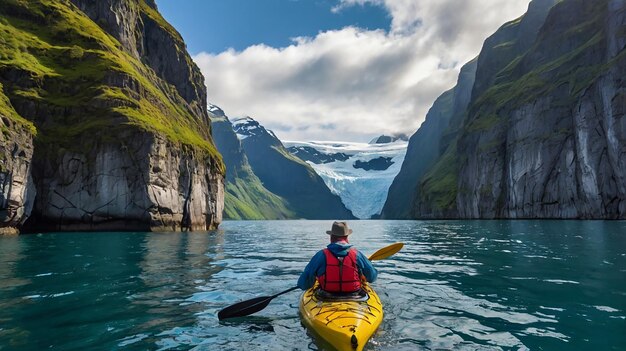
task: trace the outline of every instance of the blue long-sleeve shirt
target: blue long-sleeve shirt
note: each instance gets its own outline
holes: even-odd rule
[[[313,286],[317,277],[325,273],[326,267],[326,260],[323,250],[319,250],[313,257],[307,265],[298,280],[297,286],[303,290],[307,290]],[[368,282],[374,282],[377,278],[377,272],[369,260],[359,251],[357,251],[357,265],[362,275],[364,275]],[[327,248],[337,257],[343,257],[347,256],[349,250],[352,246],[351,244],[343,242],[336,242],[328,245]]]

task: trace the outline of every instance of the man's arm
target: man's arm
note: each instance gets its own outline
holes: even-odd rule
[[[377,277],[377,271],[373,266],[367,257],[365,256],[359,251],[357,255],[357,265],[361,268],[361,272],[365,277],[368,282],[372,282],[376,281]]]
[[[316,278],[321,272],[323,268],[325,271],[325,258],[323,253],[320,249],[313,257],[307,265],[298,280],[297,286],[302,290],[306,290],[310,288],[314,285]]]

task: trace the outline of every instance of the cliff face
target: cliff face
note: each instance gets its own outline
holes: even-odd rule
[[[478,57],[476,76],[476,80],[472,90],[471,99],[475,101],[488,89],[493,85],[496,80],[499,73],[513,61],[526,52],[534,43],[541,27],[544,23],[547,16],[550,10],[559,0],[534,0],[529,3],[528,11],[519,18],[503,25],[492,35],[486,39]]]
[[[485,92],[471,108],[465,131],[459,141],[459,152],[464,161],[460,167],[458,205],[461,217],[478,218],[626,218],[626,130],[624,89],[625,59],[624,50],[626,39],[624,35],[626,7],[624,1],[598,1],[566,0],[556,5],[549,14],[533,47],[501,73],[494,86]]]
[[[463,210],[459,206],[459,184],[465,180],[460,173],[460,166],[464,160],[461,156],[467,151],[458,143],[459,139],[468,129],[467,125],[471,116],[472,110],[477,100],[483,96],[485,91],[490,88],[499,77],[501,71],[517,59],[532,46],[543,23],[550,9],[557,0],[534,0],[529,5],[528,12],[521,17],[504,25],[490,37],[486,39],[480,54],[476,60],[476,68],[474,78],[469,89],[471,93],[462,100],[463,104],[456,107],[462,110],[458,110],[456,118],[450,120],[448,128],[455,131],[442,139],[448,140],[448,147],[419,182],[419,191],[412,209],[412,217],[427,218],[457,218]],[[487,153],[486,158],[491,157]]]
[[[296,218],[295,213],[291,210],[288,202],[283,198],[272,193],[264,187],[260,180],[253,172],[240,141],[235,133],[231,122],[221,109],[211,104],[209,113],[212,123],[214,140],[217,147],[220,151],[227,169],[225,193],[224,216],[229,219],[281,219]]]
[[[403,204],[397,208],[386,204],[386,218],[403,218],[407,212],[411,218],[626,218],[626,171],[624,158],[626,147],[626,130],[624,89],[626,8],[623,0],[586,1],[582,0],[533,0],[524,16],[503,26],[486,41],[478,58],[475,77],[469,98],[453,108],[452,92],[446,92],[437,100],[424,124],[412,138],[403,171],[396,180],[398,186],[389,193],[388,203]],[[409,192],[412,203],[402,199],[402,191]],[[429,145],[438,145],[438,153],[433,154]]]
[[[450,142],[456,134],[457,126],[464,116],[473,86],[476,69],[476,60],[473,60],[462,67],[457,84],[454,88],[444,93],[436,100],[426,116],[425,120],[419,129],[409,140],[407,152],[400,171],[394,180],[389,190],[387,198],[381,214],[381,218],[392,219],[408,219],[414,216],[413,209],[416,205],[414,201],[422,196],[421,188],[419,182],[435,163],[450,146]]]
[[[267,130],[256,121],[249,118],[233,121],[234,130],[240,137],[243,148],[254,173],[259,178],[266,189],[286,200],[297,218],[316,219],[350,219],[354,218],[353,214],[347,209],[339,197],[331,192],[322,179],[309,164],[290,154],[279,139],[272,132]]]
[[[0,136],[0,234],[10,234],[17,233],[17,228],[23,224],[32,210],[35,196],[35,190],[31,174],[31,166],[33,151],[33,142],[34,126],[19,116],[12,107],[7,97],[2,92],[4,87],[0,83],[0,128],[2,132]]]
[[[8,103],[19,117],[32,122],[36,130],[31,169],[33,184],[37,194],[31,219],[26,224],[29,229],[62,230],[169,230],[214,228],[221,220],[223,204],[223,163],[212,142],[203,78],[187,53],[180,35],[159,15],[154,2],[141,0],[67,1],[23,1],[0,3],[1,22],[0,77]],[[3,144],[6,148],[20,139],[15,137]]]
[[[34,178],[39,180],[36,205],[27,230],[137,230],[176,231],[184,229],[197,230],[208,230],[221,221],[224,194],[221,175],[211,172],[209,166],[191,150],[186,150],[158,135],[130,132],[120,134],[118,143],[95,143],[89,152],[61,151],[38,161],[33,173]]]

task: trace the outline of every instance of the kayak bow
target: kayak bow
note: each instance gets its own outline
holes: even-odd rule
[[[316,295],[317,285],[303,293],[300,302],[300,312],[303,323],[308,329],[340,351],[361,351],[367,342],[377,329],[383,318],[382,304],[378,296],[368,284],[364,283],[362,288],[367,293],[367,297],[359,300],[323,301]]]

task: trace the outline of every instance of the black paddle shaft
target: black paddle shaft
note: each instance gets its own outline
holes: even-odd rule
[[[263,296],[240,302],[227,307],[218,312],[218,318],[220,321],[224,319],[230,318],[241,317],[249,315],[257,312],[265,308],[269,304],[271,300],[279,296],[287,293],[294,290],[299,288],[296,286],[284,291],[274,295],[270,296]]]

